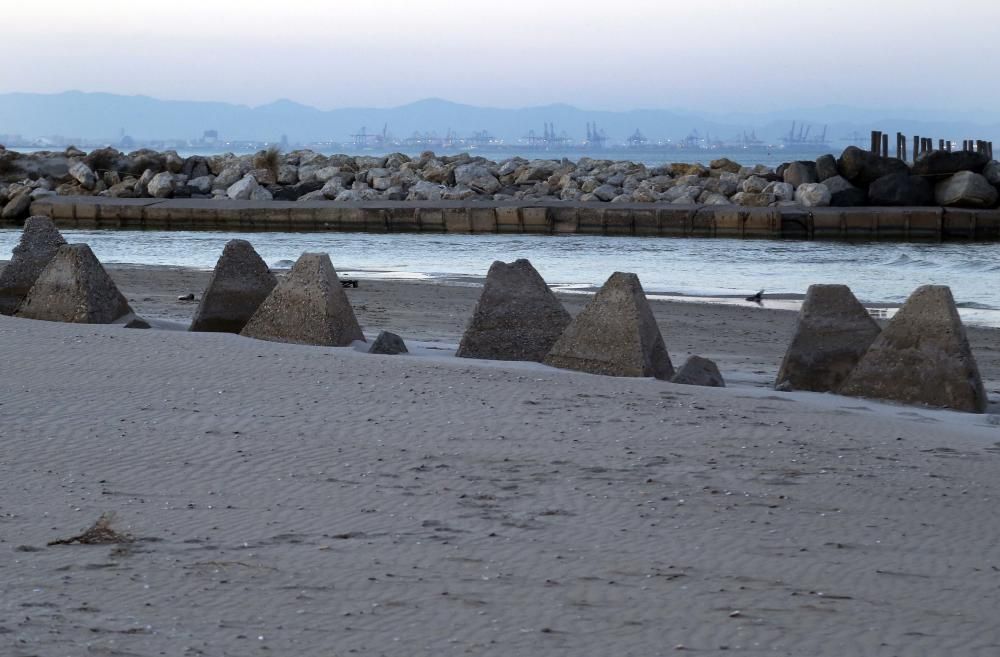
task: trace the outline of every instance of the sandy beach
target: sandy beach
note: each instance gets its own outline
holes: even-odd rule
[[[762,308],[654,301],[652,305],[675,366],[694,353],[716,360],[730,388],[712,389],[560,371],[539,365],[463,360],[452,356],[480,291],[475,287],[418,282],[365,280],[347,293],[370,340],[382,329],[398,332],[414,347],[412,356],[372,356],[358,350],[285,345],[226,335],[59,324],[0,316],[0,583],[0,654],[13,656],[294,655],[723,655],[1000,655],[1000,544],[1000,420],[1000,329],[969,328],[969,337],[992,403],[987,416],[900,406],[824,394],[775,392],[769,388],[793,329],[796,313]],[[202,292],[209,273],[176,268],[115,266],[107,268],[138,313],[159,327],[186,326],[196,306],[177,295]],[[116,513],[115,527],[136,539],[121,545],[47,545],[82,532],[104,512]],[[587,297],[561,295],[570,313],[577,314]]]

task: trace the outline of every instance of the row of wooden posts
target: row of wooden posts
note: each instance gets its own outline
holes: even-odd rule
[[[872,130],[871,135],[871,152],[882,157],[889,157],[889,134]],[[989,159],[993,160],[993,145],[991,141],[979,140],[963,140],[961,150],[986,155]],[[913,136],[913,160],[930,151],[934,150],[934,139],[925,137]],[[896,158],[907,162],[907,137],[902,133],[896,132]],[[938,139],[938,150],[951,152],[954,144],[950,140]]]

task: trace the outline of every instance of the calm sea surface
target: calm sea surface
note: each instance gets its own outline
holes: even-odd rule
[[[1000,243],[959,243],[927,244],[577,236],[326,233],[250,233],[63,230],[68,242],[87,242],[103,262],[212,268],[227,240],[237,237],[249,240],[270,266],[287,267],[304,251],[329,253],[339,273],[395,278],[461,279],[483,277],[493,261],[529,258],[549,284],[571,289],[587,290],[601,285],[613,271],[637,272],[648,294],[689,295],[714,298],[743,297],[761,289],[775,295],[802,295],[812,283],[846,283],[866,304],[901,304],[912,290],[922,284],[950,285],[967,321],[1000,326]],[[6,258],[19,239],[19,230],[0,229],[0,258]]]

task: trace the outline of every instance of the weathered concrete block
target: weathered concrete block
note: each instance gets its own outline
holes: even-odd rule
[[[992,210],[980,210],[976,216],[975,235],[975,240],[986,240],[995,241],[1000,240],[1000,210],[994,209]]]
[[[845,232],[844,236],[849,239],[859,238],[862,239],[871,239],[877,235],[880,214],[880,210],[868,208],[842,208],[840,211]]]
[[[673,376],[674,370],[661,334],[636,274],[615,272],[574,320],[567,327],[544,360],[546,364],[561,368],[611,376],[652,377],[667,380]]]
[[[389,232],[418,232],[421,230],[419,214],[416,208],[405,206],[398,206],[387,210],[387,228]]]
[[[968,412],[984,413],[987,405],[986,392],[950,290],[947,286],[926,285],[916,290],[873,343],[840,389],[841,394],[955,409]]]
[[[467,208],[447,208],[443,210],[445,229],[448,233],[471,233],[472,229],[471,220]]]
[[[24,300],[44,269],[55,256],[59,248],[66,243],[50,218],[43,216],[34,216],[27,219],[18,245],[14,247],[10,260],[0,273],[0,314],[12,315]]]
[[[347,346],[356,340],[365,341],[364,337],[346,294],[327,254],[303,253],[282,282],[275,287],[253,315],[241,332],[244,336],[270,341],[310,345]]]
[[[670,206],[657,209],[657,214],[661,236],[686,236],[692,234],[693,230],[694,217],[697,211],[694,207],[674,206]]]
[[[714,217],[714,236],[719,237],[739,238],[743,236],[743,224],[748,210],[734,205],[732,206],[721,206],[713,207],[712,210]]]
[[[63,244],[37,278],[28,295],[15,314],[22,318],[73,323],[109,324],[133,312],[127,301],[91,250],[86,244]]]
[[[239,333],[277,284],[277,280],[249,242],[235,238],[226,244],[202,296],[190,327],[190,331]]]
[[[552,218],[548,208],[544,207],[521,207],[520,212],[523,231],[527,233],[550,234],[553,230]]]
[[[522,259],[512,263],[494,262],[489,270],[482,293],[457,351],[457,357],[485,359],[542,362],[572,318],[528,260]]]
[[[604,211],[604,234],[609,235],[633,235],[634,233],[632,210],[628,208],[614,205],[610,205]]]
[[[507,207],[497,207],[495,210],[497,232],[502,233],[523,233],[521,213],[518,207],[513,206]]]
[[[488,207],[472,207],[468,209],[470,230],[474,233],[497,233],[496,212],[494,208]]]
[[[634,234],[638,236],[659,236],[660,230],[658,215],[656,209],[631,209],[631,215]]]
[[[814,230],[813,223],[813,215],[804,209],[800,210],[794,210],[790,208],[782,208],[778,210],[779,218],[779,232],[781,237],[791,239],[807,239],[812,236]]]
[[[419,207],[417,210],[417,217],[419,221],[421,232],[446,232],[444,213],[442,210],[438,209]]]
[[[780,367],[775,386],[778,390],[803,390],[819,392],[836,392],[880,333],[879,326],[853,294],[848,286],[841,285],[811,285],[808,290],[799,315],[793,337]]]
[[[742,236],[748,238],[776,238],[782,236],[783,224],[781,211],[776,208],[746,208],[743,217],[743,231]],[[803,212],[800,217],[807,216]]]
[[[716,206],[700,207],[694,214],[692,218],[690,235],[700,237],[714,237],[716,234]]]
[[[576,233],[583,234],[601,235],[605,234],[605,216],[606,212],[604,208],[590,205],[579,207],[577,211],[578,219]]]
[[[553,232],[557,234],[572,234],[577,232],[579,224],[579,212],[577,207],[554,207],[549,209],[553,222]]]
[[[812,237],[820,239],[837,239],[842,238],[846,235],[843,214],[841,210],[837,208],[810,208],[810,212],[812,228]]]
[[[882,208],[874,210],[869,210],[869,214],[873,215],[876,226],[876,232],[878,237],[882,239],[905,239],[908,235],[908,212],[901,208]]]
[[[319,229],[326,231],[353,230],[361,230],[358,226],[360,217],[353,214],[348,222],[346,215],[350,213],[350,209],[335,205],[331,203],[324,203],[316,207],[316,219]]]
[[[385,208],[369,207],[365,207],[360,210],[363,218],[363,230],[366,232],[388,232],[389,228],[389,212]]]
[[[932,240],[937,241],[941,239],[942,235],[943,209],[939,208],[909,208],[904,211],[907,223],[907,238],[918,240]]]

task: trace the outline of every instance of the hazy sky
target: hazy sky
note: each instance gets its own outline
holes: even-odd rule
[[[0,91],[56,92],[69,89],[150,95],[158,98],[226,101],[257,105],[283,97],[326,109],[347,106],[392,106],[431,96],[472,104],[511,107],[564,102],[592,109],[685,108],[722,112],[840,104],[961,110],[1000,107],[1000,88],[995,73],[1000,54],[1000,3],[995,0],[840,0],[834,3],[793,0],[600,0],[461,0],[382,0],[249,2],[245,0],[173,0],[163,3],[105,0],[99,3],[51,0],[45,3],[3,3],[5,65],[0,68]]]

